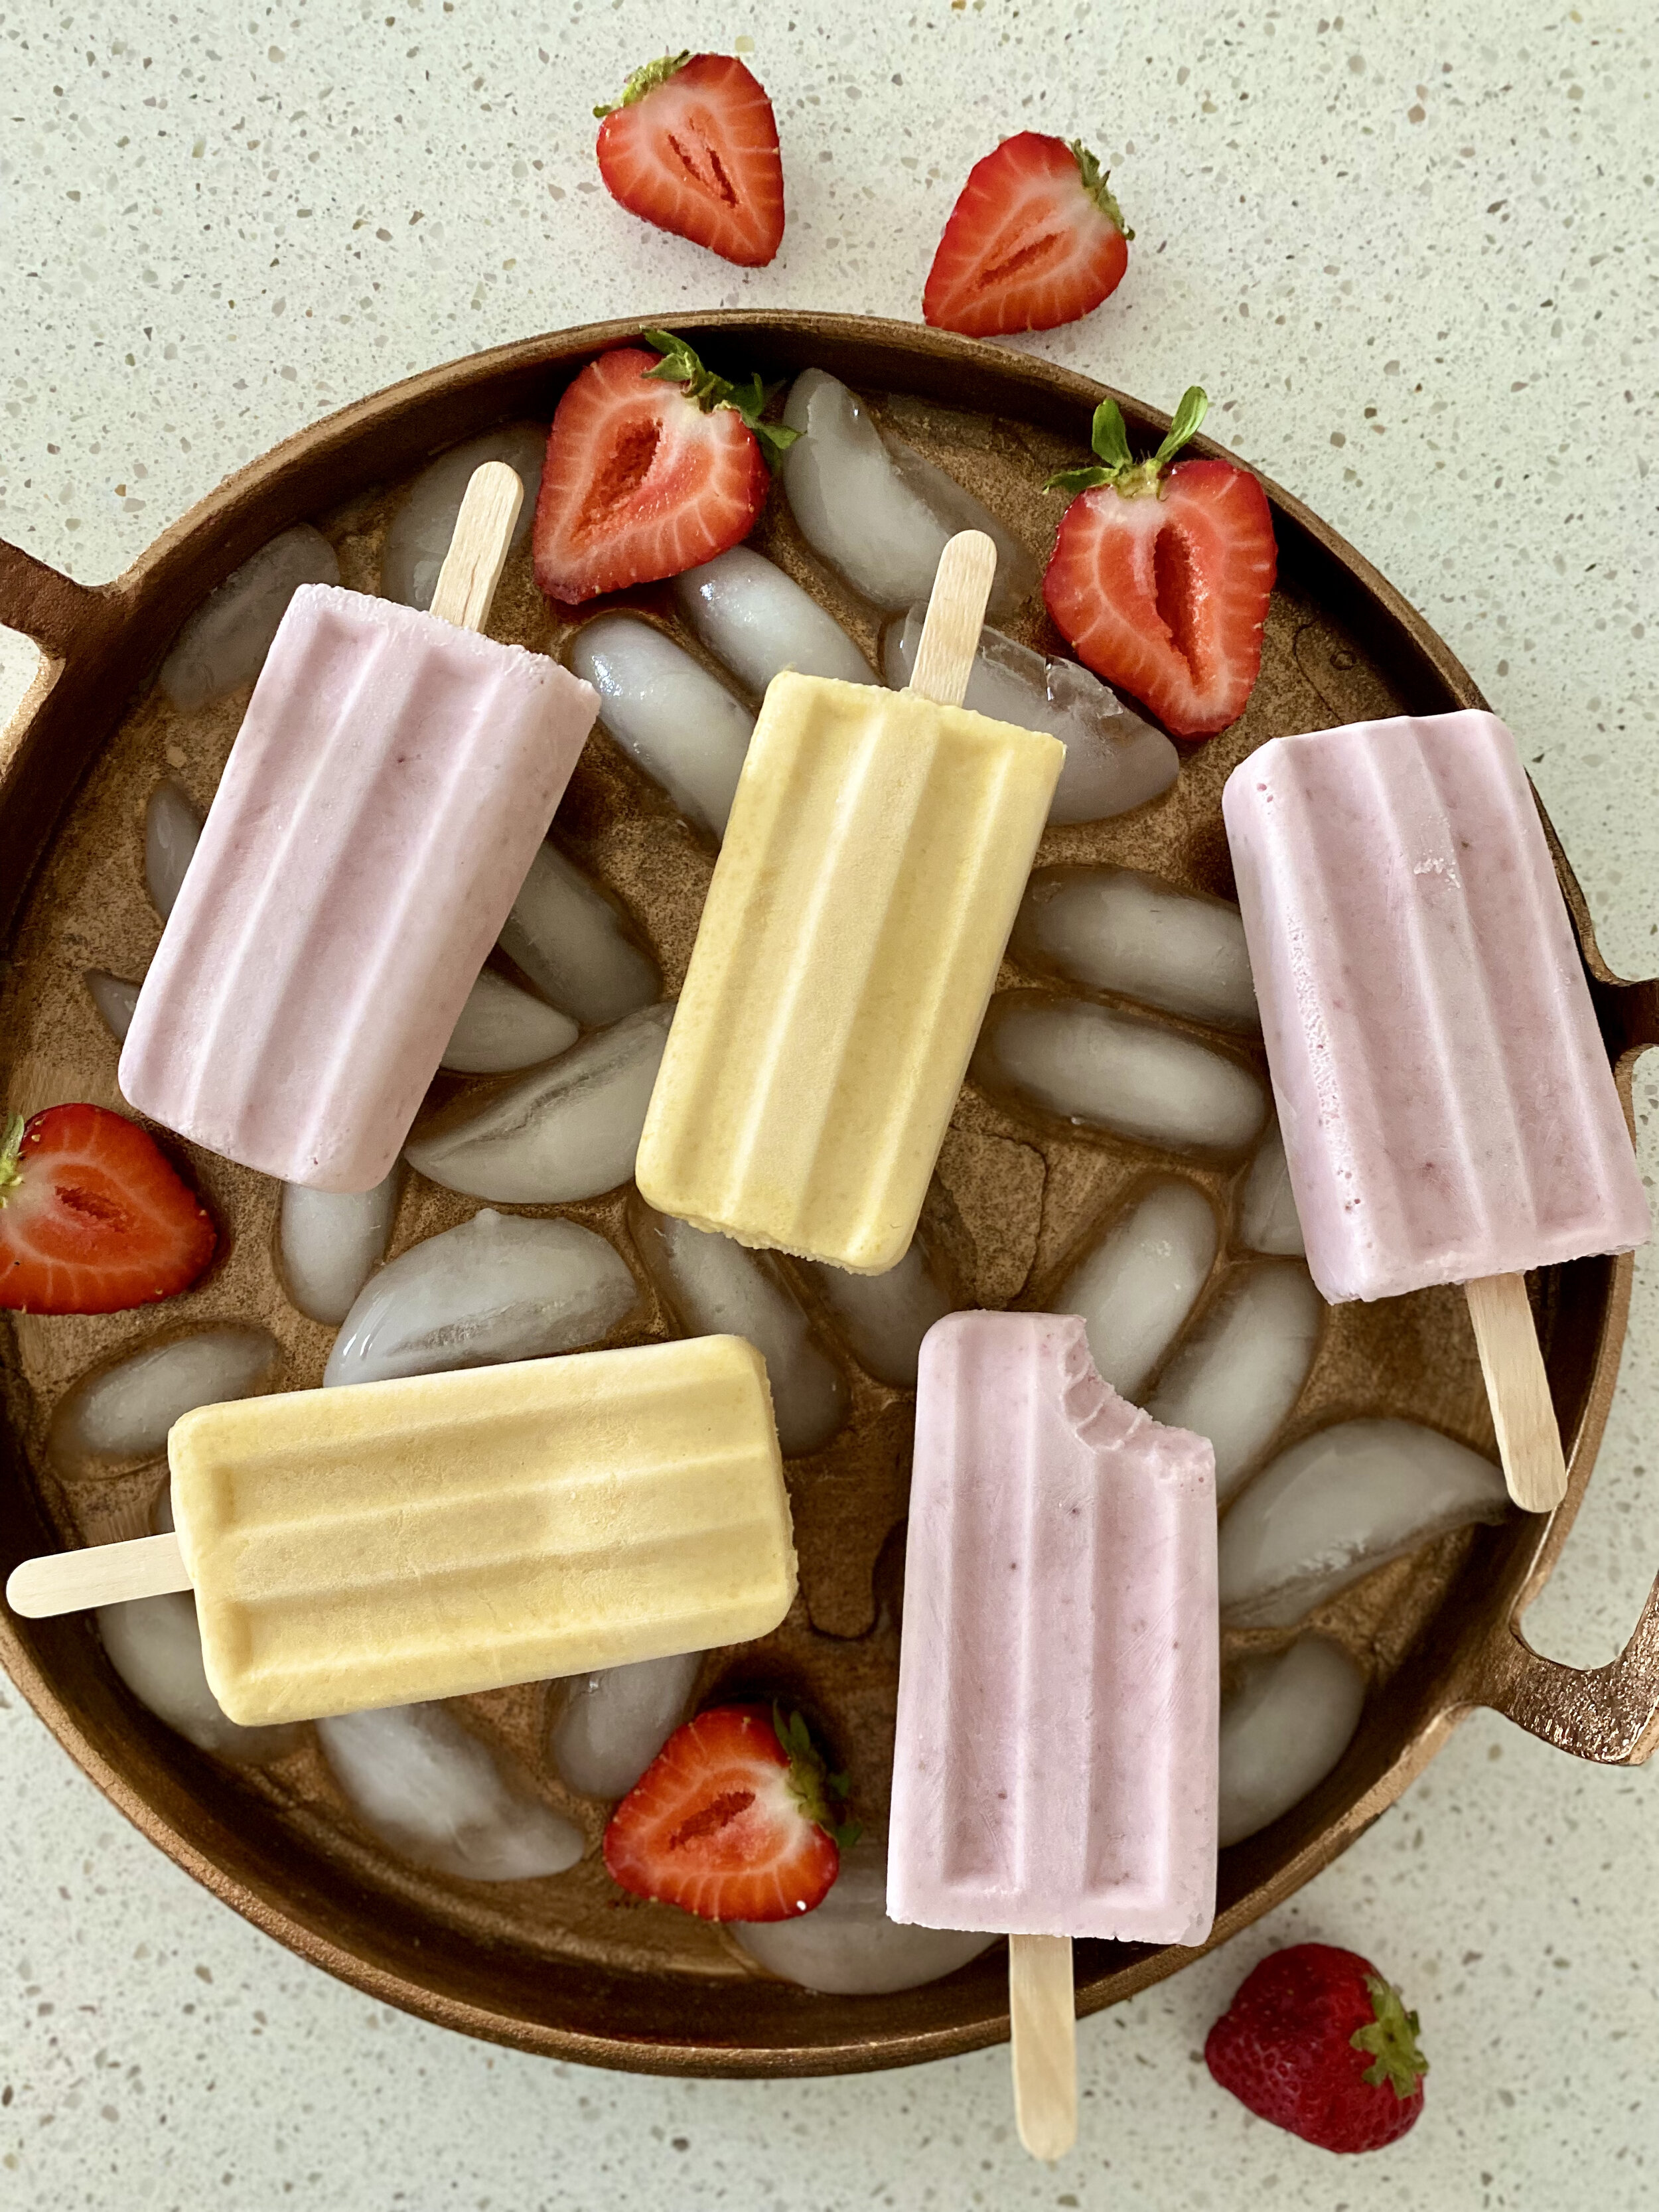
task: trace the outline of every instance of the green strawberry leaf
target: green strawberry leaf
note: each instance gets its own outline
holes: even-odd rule
[[[774,1729],[789,1763],[788,1788],[805,1816],[823,1829],[841,1849],[850,1849],[863,1832],[860,1822],[838,1820],[829,1802],[831,1796],[845,1799],[850,1789],[847,1774],[830,1774],[799,1709],[786,1717],[780,1702],[773,1702]]]
[[[0,1204],[3,1204],[6,1195],[22,1182],[22,1174],[19,1162],[21,1141],[26,1129],[26,1121],[22,1115],[15,1114],[7,1118],[0,1133]]]
[[[1401,2101],[1413,2096],[1429,2068],[1419,2045],[1419,2021],[1417,2013],[1406,2011],[1399,1991],[1379,1977],[1369,1974],[1365,1980],[1376,2016],[1372,2023],[1356,2031],[1350,2039],[1352,2047],[1372,2055],[1375,2062],[1361,2076],[1369,2086],[1381,2086],[1386,2080]]]
[[[656,367],[643,373],[646,377],[679,383],[704,413],[727,407],[736,413],[756,438],[769,467],[775,471],[784,454],[801,434],[781,424],[762,422],[761,413],[781,385],[764,386],[757,372],[743,384],[734,384],[706,368],[695,350],[681,338],[659,330],[646,330],[641,336],[664,357]]]
[[[1136,234],[1126,226],[1118,204],[1109,185],[1109,173],[1102,170],[1096,156],[1080,140],[1068,142],[1068,148],[1078,165],[1081,184],[1085,192],[1127,241],[1132,240]]]
[[[1198,431],[1208,410],[1209,399],[1201,387],[1193,386],[1184,392],[1169,432],[1152,459],[1138,463],[1133,460],[1121,410],[1115,401],[1105,398],[1096,410],[1091,426],[1091,443],[1098,464],[1065,470],[1050,476],[1043,489],[1061,490],[1073,496],[1108,483],[1127,498],[1157,493],[1163,470]]]
[[[665,82],[691,58],[690,49],[673,55],[665,55],[642,66],[627,79],[621,101],[613,105],[595,106],[592,112],[600,120],[620,109],[637,103]]]

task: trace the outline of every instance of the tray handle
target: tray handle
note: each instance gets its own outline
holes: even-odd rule
[[[28,635],[51,660],[64,662],[88,634],[100,629],[107,617],[112,594],[110,587],[91,587],[78,583],[9,542],[0,539],[0,624]]]
[[[1528,1732],[1579,1758],[1596,1763],[1638,1765],[1659,1748],[1659,1581],[1656,1581],[1629,1641],[1617,1658],[1598,1669],[1577,1670],[1536,1652],[1516,1627],[1484,1654],[1468,1693],[1471,1703],[1497,1710]],[[1592,994],[1613,1060],[1620,1062],[1659,1042],[1659,981],[1630,982],[1593,974]]]

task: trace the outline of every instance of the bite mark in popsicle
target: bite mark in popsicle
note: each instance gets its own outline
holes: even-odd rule
[[[548,658],[471,634],[486,617],[521,493],[511,471],[491,462],[474,476],[429,615],[331,586],[305,586],[295,594],[265,664],[137,1004],[119,1066],[123,1094],[165,1126],[249,1167],[315,1188],[349,1192],[373,1188],[390,1169],[482,964],[507,916],[592,723],[594,694]]]
[[[746,759],[639,1146],[635,1179],[657,1209],[738,1239],[878,1275],[908,1249],[1065,755],[1054,738],[992,721],[957,708],[976,648],[995,550],[981,533],[963,532],[946,546],[910,690],[899,695],[786,672],[769,685]]]
[[[1355,725],[1269,741],[1232,772],[1222,800],[1290,1175],[1315,1283],[1331,1303],[1389,1297],[1449,1281],[1467,1286],[1511,1496],[1529,1510],[1548,1510],[1565,1492],[1561,1445],[1522,1281],[1527,1270],[1640,1245],[1650,1233],[1648,1204],[1550,852],[1511,733],[1491,714],[1468,711]]]

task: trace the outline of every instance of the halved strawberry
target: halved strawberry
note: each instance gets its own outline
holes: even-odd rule
[[[596,149],[603,181],[613,197],[629,211],[743,266],[769,264],[781,242],[785,224],[783,181],[775,116],[765,90],[744,64],[731,56],[682,52],[647,64],[629,79],[619,105],[593,110],[602,120]]]
[[[927,281],[922,309],[927,323],[975,337],[1054,327],[1087,314],[1115,290],[1127,269],[1129,230],[1096,158],[1081,143],[1027,131],[1006,139],[974,167],[949,218]]]
[[[537,583],[547,597],[570,605],[630,585],[677,575],[739,543],[754,526],[766,499],[769,464],[793,443],[798,433],[759,419],[770,392],[757,375],[738,386],[706,370],[691,348],[666,332],[643,332],[655,353],[629,347],[603,355],[577,375],[561,399],[550,428],[532,541]]]
[[[677,1730],[612,1816],[603,1839],[605,1862],[614,1880],[635,1894],[670,1903],[710,1920],[755,1922],[789,1919],[819,1905],[837,1876],[841,1846],[856,1841],[857,1827],[836,1826],[828,1801],[846,1792],[845,1777],[830,1775],[798,1712],[786,1720],[778,1707],[745,1705],[711,1708]]]
[[[47,1109],[27,1121],[14,1116],[0,1140],[0,1308],[44,1314],[101,1313],[130,1308],[185,1291],[204,1272],[216,1247],[216,1232],[204,1208],[143,1130],[118,1113],[76,1103]]]
[[[1224,727],[1242,713],[1260,671],[1264,623],[1276,574],[1276,546],[1267,496],[1254,475],[1222,459],[1194,459],[1167,465],[1199,428],[1209,406],[1203,390],[1193,386],[1183,397],[1169,434],[1151,460],[1133,462],[1121,412],[1109,398],[1094,414],[1092,443],[1102,465],[1060,472],[1048,485],[1079,494],[1062,519],[1042,587],[1054,621],[1088,667],[1146,703],[1177,737],[1206,736]]]

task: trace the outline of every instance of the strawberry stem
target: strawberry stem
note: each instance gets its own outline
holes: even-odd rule
[[[595,118],[601,119],[642,100],[680,70],[691,58],[689,49],[674,55],[665,55],[642,66],[627,79],[621,100],[612,106],[599,106],[592,110]]]
[[[1097,157],[1080,140],[1068,142],[1068,148],[1077,163],[1084,191],[1127,240],[1132,240],[1136,234],[1125,224],[1119,204],[1109,187],[1109,173],[1102,170]]]
[[[863,1832],[858,1821],[838,1821],[829,1802],[830,1796],[846,1798],[850,1784],[846,1773],[830,1774],[799,1711],[786,1717],[780,1703],[773,1702],[773,1726],[789,1763],[788,1788],[804,1815],[823,1829],[841,1850],[850,1849]]]
[[[664,357],[655,368],[642,373],[644,376],[683,384],[687,394],[705,413],[726,407],[737,413],[757,440],[769,467],[774,470],[800,434],[783,425],[762,422],[763,410],[781,386],[764,386],[757,371],[744,384],[734,384],[707,368],[693,349],[672,333],[649,329],[641,334]]]
[[[1103,484],[1110,484],[1125,498],[1157,494],[1163,471],[1200,428],[1208,411],[1209,399],[1201,387],[1192,386],[1182,395],[1169,432],[1152,458],[1140,463],[1133,461],[1121,412],[1114,400],[1105,399],[1097,406],[1091,423],[1091,446],[1098,464],[1058,471],[1046,481],[1044,489],[1060,489],[1073,496]]]
[[[1366,1984],[1376,2016],[1373,2023],[1357,2030],[1350,2039],[1352,2046],[1372,2055],[1376,2063],[1365,2069],[1362,2078],[1370,2086],[1381,2086],[1386,2080],[1401,2101],[1413,2096],[1429,2068],[1418,2044],[1419,2021],[1418,2014],[1406,2011],[1399,1991],[1376,1974],[1366,1976]]]
[[[0,1133],[0,1205],[3,1205],[8,1195],[22,1183],[23,1176],[20,1163],[21,1147],[27,1124],[23,1116],[15,1114],[8,1117]]]

